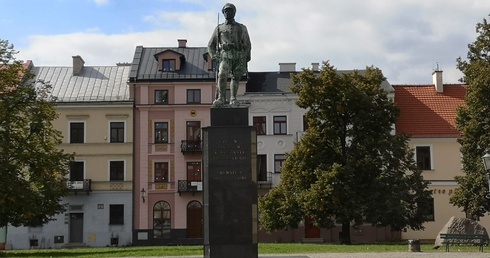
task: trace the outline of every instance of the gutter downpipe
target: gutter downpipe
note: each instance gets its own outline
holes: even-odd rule
[[[135,213],[136,215],[135,208],[136,210],[135,201],[135,196],[136,190],[135,192],[136,178],[136,160],[135,156],[136,146],[135,142],[136,136],[136,123],[135,125],[136,119],[135,115],[136,111],[136,91],[135,89],[136,85],[134,82],[132,87],[133,93],[133,123],[132,127],[133,131],[132,138],[132,146],[133,150],[132,159],[132,174],[133,178],[132,183],[132,229],[132,242],[134,247],[135,240],[137,240],[135,236],[136,236],[135,231]]]

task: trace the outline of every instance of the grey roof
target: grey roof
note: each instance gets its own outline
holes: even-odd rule
[[[130,69],[130,65],[120,65],[116,66],[85,66],[79,75],[73,75],[73,67],[34,67],[31,69],[36,75],[36,80],[43,80],[52,86],[52,95],[56,97],[58,102],[74,102],[129,101],[129,87],[127,83]]]
[[[278,93],[282,92],[287,93],[291,93],[291,81],[290,77],[291,73],[296,74],[300,72],[248,72],[248,81],[246,87],[246,93],[259,92],[263,93],[267,92],[274,93],[274,92]],[[380,87],[388,92],[394,92],[394,89],[388,81],[385,80],[381,83]],[[354,70],[338,70],[337,73],[346,73]],[[357,70],[362,74],[365,70]]]
[[[208,71],[208,64],[204,58],[204,56],[207,52],[207,47],[149,47],[137,46],[135,52],[130,74],[130,81],[170,80],[214,80],[215,76],[215,71]],[[154,55],[167,50],[170,50],[182,54],[185,58],[185,62],[181,65],[181,70],[168,72],[160,71],[158,69],[158,63],[154,56]]]

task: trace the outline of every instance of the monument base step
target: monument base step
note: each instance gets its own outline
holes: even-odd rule
[[[325,242],[323,238],[303,238],[302,241],[302,243],[323,243]]]

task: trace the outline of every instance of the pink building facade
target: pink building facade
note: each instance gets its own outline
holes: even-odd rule
[[[202,169],[201,128],[210,126],[210,108],[214,99],[215,73],[215,65],[208,55],[206,47],[187,47],[187,40],[178,40],[178,47],[136,47],[128,83],[131,97],[134,101],[134,143],[134,190],[133,195],[134,203],[133,244],[140,245],[202,244],[203,228],[202,203]],[[245,88],[244,81],[240,87],[239,94],[243,94]]]

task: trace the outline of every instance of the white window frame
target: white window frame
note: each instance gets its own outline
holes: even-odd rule
[[[271,123],[272,135],[276,135],[278,136],[285,135],[289,135],[289,131],[290,122],[289,115],[287,114],[273,113],[271,119],[270,118]],[[285,134],[275,134],[275,124],[274,118],[277,117],[286,117],[286,130]]]
[[[258,118],[261,117],[265,118],[265,129],[264,134],[258,134],[257,132],[257,136],[263,136],[268,135],[268,131],[269,127],[267,123],[268,123],[269,120],[267,115],[265,114],[261,115],[252,115],[252,122],[251,126],[255,126],[254,122],[254,118]]]
[[[274,171],[273,173],[277,174],[281,174],[282,172],[282,166],[285,161],[286,161],[286,157],[285,153],[275,153],[274,155],[273,153],[274,165]],[[279,155],[283,156],[284,158],[281,163],[281,167],[279,169],[280,171],[279,172],[275,171],[277,170],[276,163],[276,156],[280,156]]]
[[[431,166],[430,170],[422,170],[425,171],[434,171],[435,169],[434,159],[433,148],[432,144],[414,144],[416,145],[413,145],[414,152],[413,150],[414,155],[414,159],[417,164],[417,147],[429,147],[430,151],[430,166]]]
[[[123,122],[124,124],[124,131],[123,142],[121,143],[126,143],[127,141],[127,124],[126,120],[109,120],[108,123],[108,133],[107,142],[110,143],[114,143],[112,142],[111,141],[111,123],[114,122]],[[113,142],[116,143],[120,143],[118,142]]]
[[[111,181],[110,175],[111,171],[110,170],[111,166],[110,166],[112,161],[113,162],[122,161],[123,163],[123,169],[124,177],[122,181],[126,181],[127,177],[126,160],[122,159],[110,159],[112,160],[108,160],[107,165],[107,181],[112,182],[122,182],[118,180],[116,181]]]
[[[87,143],[87,136],[86,138],[87,132],[87,125],[86,121],[74,120],[72,120],[68,122],[68,128],[67,133],[68,131],[67,143],[72,144],[83,144]],[[83,123],[84,127],[83,143],[71,143],[71,124],[73,123]]]
[[[87,179],[86,174],[87,164],[86,160],[73,160],[73,162],[82,162],[83,164],[83,180],[86,180]],[[67,178],[68,181],[71,181],[70,178],[71,171],[68,171]]]

